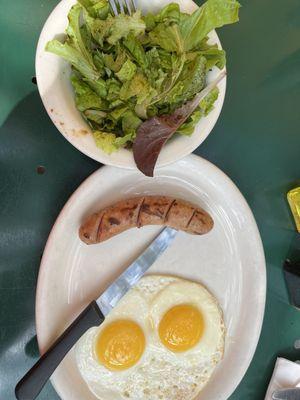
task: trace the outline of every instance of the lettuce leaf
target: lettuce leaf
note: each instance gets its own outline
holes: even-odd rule
[[[47,43],[46,50],[60,56],[73,65],[73,67],[81,73],[84,79],[100,97],[105,97],[107,93],[105,82],[101,79],[100,74],[95,65],[91,53],[86,45],[88,39],[89,31],[85,31],[85,37],[82,36],[83,31],[80,25],[80,19],[82,8],[78,3],[72,7],[68,15],[69,23],[67,30],[68,38],[63,44],[57,40],[53,40]]]
[[[91,16],[95,18],[106,19],[110,11],[109,3],[105,0],[78,0],[78,4],[79,2],[86,10],[89,14]]]
[[[103,54],[102,56],[104,63],[105,66],[112,71],[116,73],[120,70],[127,59],[126,52],[121,48],[117,46],[116,49],[116,55],[112,53],[108,54]]]
[[[153,30],[156,24],[156,19],[154,15],[155,14],[149,13],[144,16],[143,15],[143,19],[145,23],[146,27],[146,31],[150,31]]]
[[[68,15],[69,24],[67,28],[66,32],[70,40],[73,45],[82,55],[84,59],[86,59],[93,67],[93,58],[91,53],[86,46],[88,31],[85,31],[85,41],[82,35],[82,31],[80,27],[80,17],[82,12],[82,8],[79,4],[75,4],[71,9]]]
[[[132,34],[129,34],[125,40],[123,40],[123,44],[125,47],[129,52],[132,58],[142,69],[146,69],[148,66],[148,61],[146,57],[145,51],[143,47],[136,37]]]
[[[116,138],[117,138],[115,134],[110,132],[106,132],[95,130],[93,133],[94,138],[97,146],[98,147],[105,152],[105,153],[110,154],[118,150],[120,148],[119,147],[116,143]]]
[[[107,87],[107,100],[110,102],[116,101],[121,99],[120,94],[121,87],[121,83],[116,79],[114,78],[110,78],[112,79],[107,79],[106,83]]]
[[[110,15],[104,20],[89,18],[87,20],[94,38],[102,47],[105,41],[111,45],[114,45],[122,39],[127,37],[131,33],[135,36],[139,35],[145,32],[146,25],[141,16],[141,11],[137,11],[132,15],[120,14],[114,17]]]
[[[202,117],[206,116],[213,109],[215,101],[217,100],[219,93],[218,89],[216,88],[215,88],[200,102],[199,106],[188,119],[177,131],[178,134],[189,136],[193,134],[195,127]]]
[[[185,51],[183,38],[179,26],[175,23],[171,25],[166,27],[165,23],[159,23],[149,34],[151,42],[150,43],[155,46],[159,46],[163,49],[169,52],[175,52],[179,54],[183,53]]]
[[[106,98],[107,92],[106,84],[104,80],[100,78],[96,80],[91,80],[84,78],[82,79],[87,82],[88,82],[89,86],[102,98]]]
[[[179,4],[175,3],[171,3],[167,5],[155,16],[155,21],[159,23],[162,22],[166,24],[171,24],[172,22],[179,23],[181,15]]]
[[[160,92],[164,83],[168,76],[168,71],[165,69],[170,70],[169,66],[171,65],[171,55],[167,52],[164,60],[157,48],[154,47],[146,53],[146,55],[149,67],[145,71],[145,73],[152,87],[153,87],[159,92]],[[165,68],[167,63],[166,58],[167,57],[170,64],[167,64],[167,68]]]
[[[122,123],[122,130],[127,134],[131,133],[129,134],[135,133],[136,130],[142,122],[142,121],[132,110],[128,110],[123,114]]]
[[[129,110],[123,114],[122,121],[122,130],[124,133],[124,135],[116,139],[116,145],[120,147],[121,147],[128,144],[133,142],[136,136],[136,131],[139,126],[142,122],[133,111]]]
[[[134,130],[133,132],[123,135],[125,136],[117,137],[115,142],[116,146],[121,147],[123,147],[129,143],[132,143],[134,140],[136,136],[136,132]]]
[[[174,110],[179,104],[184,102],[192,98],[197,93],[201,91],[205,84],[206,74],[206,59],[201,55],[197,54],[194,60],[187,61],[184,65],[181,73],[179,77],[178,81],[160,102],[158,105],[169,105],[168,110],[167,108],[168,113]]]
[[[59,41],[55,39],[47,43],[46,47],[46,51],[51,52],[63,58],[71,64],[85,77],[90,80],[97,80],[100,76],[99,72],[86,60],[78,50],[66,42],[64,44]]]
[[[196,109],[186,122],[177,130],[177,134],[178,133],[185,136],[190,136],[192,135],[197,124],[200,120],[203,114],[202,113],[200,109]]]
[[[183,17],[180,26],[182,36],[185,50],[188,51],[196,47],[206,36],[212,30],[223,26],[227,24],[235,23],[239,20],[239,16],[238,16],[240,5],[237,0],[207,0],[201,7],[188,17]]]
[[[123,82],[130,81],[133,77],[136,72],[137,68],[135,64],[129,60],[127,60],[123,65],[119,71],[119,72],[116,73],[116,75],[122,83]]]
[[[111,27],[111,31],[110,35],[107,40],[110,44],[114,44],[118,42],[121,38],[125,38],[131,33],[136,36],[145,32],[146,26],[141,16],[141,12],[138,10],[131,16],[126,15],[124,14],[120,14],[112,19],[115,21]]]
[[[122,106],[124,107],[120,106],[122,107],[116,108],[112,111],[111,110],[110,115],[116,122],[119,121],[127,110],[127,106]]]
[[[80,111],[84,111],[88,109],[92,109],[107,110],[107,103],[92,90],[90,86],[81,79],[74,74],[71,78],[71,82],[75,93],[75,100],[76,106]]]
[[[148,98],[153,96],[154,89],[150,86],[149,82],[145,76],[145,75],[139,72],[134,75],[133,79],[124,83],[120,91],[120,100],[127,100],[135,96],[137,100],[137,104],[141,104]]]
[[[206,50],[199,51],[200,54],[205,58],[207,62],[206,65],[206,69],[207,71],[214,67],[215,66],[219,68],[220,70],[224,68],[226,64],[226,53],[223,49],[219,49],[215,46],[212,46]]]
[[[218,88],[214,88],[200,103],[199,106],[204,116],[208,115],[209,113],[213,108],[214,104],[218,97],[219,93],[219,92]]]
[[[83,113],[84,117],[90,121],[95,122],[99,125],[103,125],[103,121],[107,115],[107,113],[99,110],[91,109],[86,109]]]

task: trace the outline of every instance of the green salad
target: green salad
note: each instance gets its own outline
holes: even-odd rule
[[[159,13],[143,15],[138,11],[131,16],[123,14],[114,17],[107,0],[78,0],[77,4],[72,7],[68,16],[69,22],[64,43],[57,40],[50,41],[46,46],[46,50],[64,58],[72,65],[71,82],[74,89],[76,106],[91,128],[97,145],[108,154],[122,147],[130,147],[134,141],[138,127],[146,120],[154,116],[169,114],[192,98],[205,87],[208,71],[213,67],[223,68],[225,64],[225,52],[214,45],[209,44],[207,35],[213,29],[238,21],[239,3],[235,0],[208,0],[192,14],[182,13],[178,4],[172,3],[161,9]],[[182,135],[191,135],[198,121],[210,112],[218,96],[218,89],[214,88],[200,103],[198,107],[177,132]]]

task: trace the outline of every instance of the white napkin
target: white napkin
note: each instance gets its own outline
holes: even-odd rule
[[[272,395],[275,390],[279,389],[300,387],[300,364],[295,363],[283,358],[277,358],[277,359],[272,377],[266,394],[265,400],[272,400]]]

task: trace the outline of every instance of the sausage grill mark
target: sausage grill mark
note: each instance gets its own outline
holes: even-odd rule
[[[141,227],[140,220],[141,211],[145,200],[145,197],[143,197],[141,202],[140,202],[138,211],[137,216],[136,225],[139,229]]]
[[[171,202],[167,210],[164,218],[164,219],[165,224],[168,220],[168,216],[170,211],[172,207],[176,202],[176,199],[175,199],[172,201]]]
[[[99,223],[96,236],[96,240],[99,241],[101,240],[101,229],[102,223],[105,213],[102,213]]]
[[[195,208],[189,220],[188,221],[187,225],[186,226],[186,230],[188,228],[197,211],[196,210]]]

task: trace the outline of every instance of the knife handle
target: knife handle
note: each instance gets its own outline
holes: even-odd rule
[[[300,388],[298,387],[294,388],[286,388],[275,390],[272,395],[272,399],[275,400],[300,400]]]
[[[26,374],[18,383],[15,389],[15,395],[18,400],[32,400],[36,398],[47,381],[60,363],[69,351],[84,333],[91,327],[100,325],[105,319],[96,302],[92,301],[83,311],[55,342],[49,349]]]

